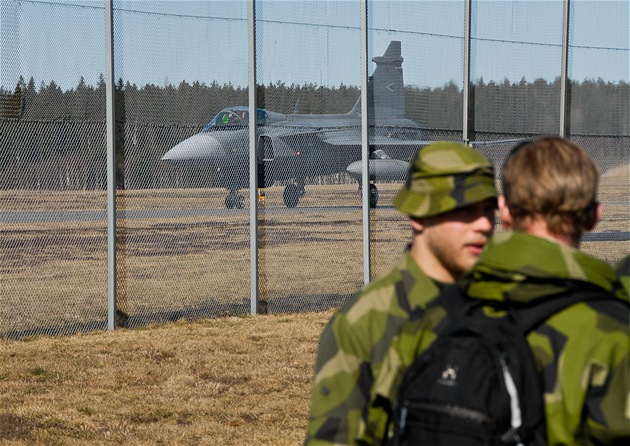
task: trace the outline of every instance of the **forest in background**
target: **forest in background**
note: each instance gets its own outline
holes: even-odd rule
[[[106,186],[105,170],[105,80],[102,75],[97,85],[87,85],[82,78],[76,88],[64,91],[53,81],[36,87],[34,79],[19,79],[14,91],[0,90],[0,189],[100,189]],[[116,85],[117,158],[119,186],[157,187],[155,171],[159,159],[170,147],[197,132],[224,107],[248,104],[248,90],[228,84],[206,84],[197,82],[160,86],[150,84],[139,87],[121,80]],[[533,82],[501,83],[478,81],[472,86],[471,93],[475,105],[470,127],[478,134],[515,135],[558,134],[560,114],[560,80],[550,82],[540,79]],[[600,79],[571,83],[569,87],[570,135],[630,136],[630,82],[610,83]],[[313,84],[301,85],[279,83],[258,87],[259,107],[286,114],[293,113],[299,103],[299,113],[344,113],[351,109],[360,95],[358,86],[325,87]],[[434,134],[462,131],[462,90],[453,82],[438,88],[421,88],[410,86],[405,87],[406,115]],[[186,175],[191,187],[212,185],[212,178],[191,169]]]
[[[117,103],[117,119],[156,125],[204,126],[222,108],[235,105],[246,105],[248,100],[247,88],[236,87],[230,84],[182,82],[178,85],[157,86],[152,84],[141,86],[123,82],[121,78],[116,85]],[[541,79],[531,82],[484,82],[482,78],[471,87],[475,106],[475,129],[481,132],[542,133],[556,129],[559,116],[560,92],[560,79],[551,82]],[[96,86],[86,84],[82,78],[74,89],[64,91],[53,81],[36,87],[33,77],[27,82],[20,77],[14,92],[0,88],[0,119],[91,121],[105,120],[105,80],[102,75]],[[570,83],[571,128],[574,133],[601,135],[630,135],[630,83],[624,82],[611,83],[600,79]],[[279,82],[259,87],[259,107],[283,113],[292,113],[299,98],[300,113],[342,113],[351,109],[360,94],[360,88],[356,86],[323,87],[315,84],[298,85]],[[462,90],[452,82],[437,88],[406,87],[407,117],[430,129],[462,129]]]

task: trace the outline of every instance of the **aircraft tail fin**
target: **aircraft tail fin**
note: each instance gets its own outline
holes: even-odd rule
[[[401,41],[391,41],[384,54],[373,58],[377,66],[368,81],[368,99],[371,104],[375,117],[405,117],[404,89],[402,65],[403,59],[401,55]],[[358,113],[361,109],[361,102],[360,96],[350,113]]]

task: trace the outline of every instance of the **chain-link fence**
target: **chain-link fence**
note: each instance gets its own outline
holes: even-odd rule
[[[40,334],[64,334],[108,328],[108,268],[116,268],[117,324],[132,327],[158,322],[249,313],[254,288],[260,312],[314,311],[341,304],[364,284],[364,243],[369,243],[371,277],[382,274],[397,261],[412,233],[406,220],[390,203],[405,174],[404,163],[424,141],[468,139],[499,168],[515,140],[564,132],[591,153],[602,170],[600,198],[604,205],[603,223],[584,238],[583,249],[613,264],[630,251],[630,58],[627,2],[571,1],[566,54],[563,45],[564,2],[471,1],[470,84],[464,80],[466,1],[367,1],[368,104],[361,104],[362,58],[360,1],[255,2],[255,28],[246,1],[113,2],[116,205],[116,262],[108,259],[107,145],[106,2],[67,0],[53,2],[1,0],[0,9],[0,336],[20,338]],[[367,133],[373,159],[393,167],[370,187],[369,238],[364,240],[361,180],[353,166],[362,159],[360,111],[367,110],[371,125]],[[258,194],[250,194],[249,126],[249,34],[255,32],[258,123],[256,150]],[[563,94],[563,55],[567,55],[566,98]],[[251,248],[253,214],[257,247]],[[258,260],[252,275],[252,254]],[[464,113],[466,91],[470,105]]]

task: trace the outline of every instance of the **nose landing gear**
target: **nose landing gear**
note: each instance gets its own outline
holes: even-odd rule
[[[234,191],[231,191],[228,195],[225,200],[225,204],[227,209],[237,208],[238,209],[243,209],[245,205],[245,199],[243,195],[238,194]]]

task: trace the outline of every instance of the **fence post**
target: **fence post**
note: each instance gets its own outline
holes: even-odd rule
[[[474,140],[474,97],[472,91],[474,88],[470,83],[471,44],[471,0],[465,0],[464,27],[464,61],[463,84],[463,132],[462,139],[465,144],[469,144],[471,140]]]
[[[116,176],[115,127],[114,74],[113,21],[113,0],[105,0],[106,67],[106,131],[107,153],[107,240],[108,262],[108,285],[107,289],[108,301],[108,330],[115,330],[116,315],[117,272],[116,263]]]
[[[570,133],[570,107],[568,106],[569,96],[568,73],[568,57],[569,35],[569,26],[570,0],[564,0],[562,42],[561,70],[560,97],[560,120],[559,137],[568,137]]]
[[[252,316],[258,314],[259,300],[258,230],[258,200],[257,196],[258,184],[258,171],[256,147],[257,145],[257,107],[256,62],[256,35],[255,16],[256,0],[249,1],[248,16],[249,77],[249,165],[250,231],[250,312]]]
[[[367,0],[361,0],[361,75],[362,80],[361,93],[361,123],[362,157],[362,206],[363,254],[364,284],[369,284],[371,277],[370,229],[370,207],[369,158],[369,123],[370,105],[368,99],[368,74],[367,70],[368,60],[367,54],[368,40]]]

